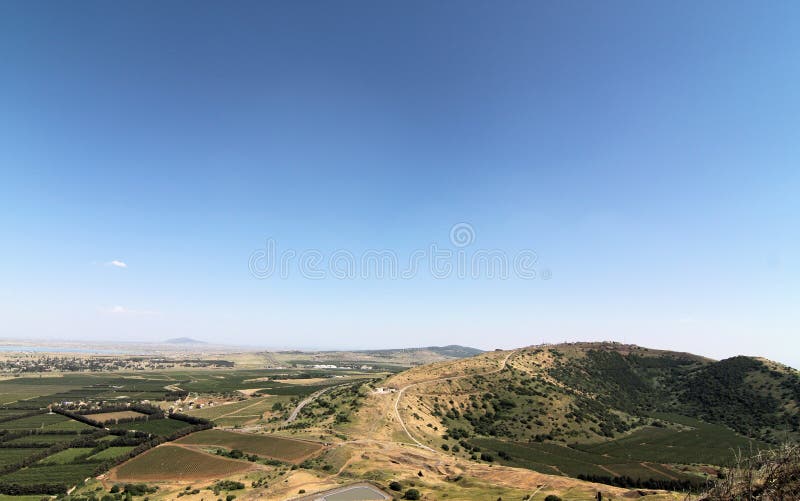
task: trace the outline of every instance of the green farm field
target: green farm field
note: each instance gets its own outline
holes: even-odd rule
[[[32,448],[0,448],[0,467],[17,463],[18,462],[31,455],[40,451],[40,449]]]
[[[495,459],[504,464],[523,467],[544,473],[569,475],[628,476],[632,478],[665,480],[670,479],[684,480],[693,478],[662,464],[685,464],[694,463],[720,465],[726,464],[737,450],[746,451],[764,445],[741,436],[722,426],[709,424],[686,417],[660,414],[659,419],[681,424],[680,428],[643,427],[617,439],[597,444],[576,444],[569,446],[553,443],[527,443],[507,441],[490,438],[473,438],[469,442],[494,455]],[[506,453],[511,459],[499,458],[500,451]]]
[[[205,430],[184,437],[176,441],[176,443],[191,445],[216,446],[228,449],[237,449],[248,453],[289,462],[297,463],[321,451],[323,446],[316,443],[279,437],[271,435],[259,435],[247,434],[217,430]]]
[[[89,427],[59,414],[52,414],[44,413],[33,416],[30,416],[0,423],[0,428],[7,430],[25,430],[48,429],[81,429],[83,428],[73,427],[72,422],[87,428]]]
[[[13,472],[5,475],[0,476],[0,482],[11,483],[16,483],[21,485],[42,484],[62,483],[66,485],[72,485],[92,475],[97,465],[92,463],[79,463],[77,464],[66,464],[36,465]]]
[[[604,443],[589,445],[576,445],[579,450],[598,455],[605,455],[639,461],[649,461],[663,463],[699,463],[721,465],[728,464],[736,451],[749,451],[753,449],[768,449],[767,444],[741,436],[723,426],[705,423],[688,417],[664,414],[655,416],[667,421],[683,425],[684,429],[648,427],[638,429],[624,436]]]
[[[293,398],[289,396],[266,396],[247,399],[238,402],[199,409],[187,410],[186,414],[193,416],[213,420],[217,426],[240,426],[260,419],[266,413],[271,411],[273,406],[277,403],[285,405]]]
[[[192,426],[185,422],[172,419],[155,419],[147,421],[137,421],[114,425],[114,429],[134,430],[163,436],[170,435],[176,431]]]
[[[71,434],[36,434],[32,434],[16,438],[3,443],[16,445],[21,444],[46,444],[50,445],[65,442],[71,442],[79,438],[79,435]]]
[[[89,457],[88,460],[97,461],[116,458],[122,455],[127,454],[135,447],[131,446],[121,446],[115,447],[111,446]]]
[[[115,470],[113,476],[120,481],[194,480],[214,478],[223,478],[252,469],[251,463],[229,459],[182,447],[170,445],[162,445],[146,452],[124,463]]]
[[[92,451],[91,447],[85,448],[72,448],[61,451],[47,457],[39,461],[39,464],[69,464],[76,460],[76,458],[87,455]]]

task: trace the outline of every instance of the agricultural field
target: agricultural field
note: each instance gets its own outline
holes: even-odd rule
[[[233,450],[237,449],[247,453],[288,462],[297,463],[320,452],[324,447],[320,444],[307,441],[291,439],[270,435],[259,435],[231,432],[220,430],[207,430],[191,434],[176,441],[176,443],[190,445],[215,446]]]
[[[58,452],[39,461],[39,464],[68,464],[73,462],[78,458],[89,455],[94,448],[88,447],[77,447],[75,448],[71,448]]]
[[[0,496],[12,490],[40,497],[60,493],[109,468],[121,471],[121,478],[137,478],[137,468],[148,469],[167,479],[219,478],[265,466],[204,453],[199,446],[159,446],[116,467],[119,462],[127,459],[137,446],[151,440],[156,443],[210,424],[197,419],[214,419],[217,426],[281,426],[288,413],[298,401],[319,390],[356,378],[376,377],[362,372],[283,369],[181,369],[143,373],[107,372],[52,373],[0,379],[0,465],[5,471],[0,477]],[[322,446],[312,442],[259,435],[232,434],[214,437],[209,446],[224,449],[240,449],[265,458],[298,463],[322,450]],[[161,416],[162,411],[186,414],[191,422]],[[82,419],[104,424],[105,430],[100,426],[84,423]],[[147,406],[155,410],[150,415]],[[142,420],[145,412],[151,416]]]
[[[554,443],[529,443],[508,441],[489,438],[472,438],[467,442],[491,454],[495,460],[503,464],[528,468],[539,472],[553,474],[610,476],[614,477],[628,476],[634,479],[681,480],[701,480],[696,476],[685,475],[676,467],[662,466],[694,463],[714,465],[725,465],[731,460],[733,450],[749,450],[764,445],[741,436],[722,426],[709,424],[687,417],[662,414],[658,416],[665,420],[680,421],[682,428],[666,427],[643,427],[617,439],[597,444],[574,444],[570,446]]]
[[[664,414],[658,414],[663,420],[682,425],[682,429],[651,427],[644,427],[636,430],[625,436],[599,444],[587,445],[576,445],[580,450],[597,455],[605,455],[632,460],[666,463],[698,463],[720,465],[726,465],[732,458],[732,452],[737,450],[748,451],[752,449],[767,449],[769,445],[739,435],[724,426],[706,423],[689,417]]]
[[[266,416],[272,416],[278,413],[278,409],[288,406],[294,397],[288,396],[267,396],[244,399],[236,402],[190,410],[184,413],[193,416],[213,420],[217,426],[226,427],[232,427],[241,426],[262,420]]]
[[[6,421],[7,420],[12,420],[17,417],[22,417],[27,411],[23,409],[5,408],[0,408],[0,420]]]
[[[70,442],[79,439],[81,435],[69,434],[34,433],[2,442],[3,444],[17,445],[34,444],[52,445],[57,443]]]
[[[110,412],[90,414],[84,415],[88,418],[100,423],[114,422],[120,419],[140,418],[145,416],[145,414],[134,411],[118,411],[114,412]]]
[[[116,468],[113,474],[114,479],[121,481],[198,480],[203,479],[224,478],[239,473],[245,472],[253,468],[252,463],[225,458],[178,446],[168,445],[162,445],[144,453]]]
[[[146,421],[137,421],[124,423],[112,426],[115,429],[134,430],[149,433],[155,435],[166,436],[183,429],[190,427],[192,426],[185,422],[172,419],[155,419]]]
[[[37,448],[4,448],[0,450],[0,468],[8,465],[15,464],[29,456],[41,450]]]
[[[26,430],[49,429],[59,429],[60,425],[67,429],[72,426],[73,420],[59,414],[54,414],[44,413],[39,415],[25,417],[0,423],[0,428],[7,430]]]
[[[65,420],[47,425],[42,428],[42,431],[84,431],[93,429],[93,427],[85,423],[70,419]]]
[[[131,446],[113,446],[105,449],[87,458],[88,460],[95,461],[100,460],[113,459],[128,453],[135,447]]]
[[[90,463],[79,463],[75,464],[57,464],[35,465],[1,476],[3,482],[23,484],[62,484],[69,485],[73,484],[77,481],[91,476],[98,465]]]

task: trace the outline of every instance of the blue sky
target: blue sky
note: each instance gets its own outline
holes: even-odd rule
[[[800,168],[800,8],[796,2],[349,2],[215,3],[4,2],[0,7],[0,296],[1,338],[157,340],[184,335],[211,341],[283,347],[392,347],[458,343],[489,349],[568,340],[613,340],[695,352],[717,358],[741,353],[766,356],[800,368],[800,283]],[[512,258],[527,249],[537,252],[536,279],[475,277],[437,279],[422,270],[409,279],[367,278],[310,280],[293,268],[286,277],[255,278],[247,268],[251,256],[273,238],[279,250],[316,250],[325,258],[342,249],[357,257],[369,249],[390,250],[402,260],[433,243],[451,251],[450,228],[468,222],[476,238],[464,251],[497,250]]]

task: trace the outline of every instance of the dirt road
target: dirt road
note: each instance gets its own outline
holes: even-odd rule
[[[421,448],[438,454],[439,452],[423,444],[419,441],[411,434],[402,417],[399,411],[399,403],[405,391],[410,388],[421,384],[425,384],[442,381],[452,381],[468,377],[472,377],[480,375],[489,375],[497,373],[505,369],[508,359],[517,351],[515,350],[507,354],[502,361],[499,368],[480,374],[469,374],[432,379],[409,384],[399,390],[394,406],[394,410],[396,417],[407,436],[412,440],[414,444]]]

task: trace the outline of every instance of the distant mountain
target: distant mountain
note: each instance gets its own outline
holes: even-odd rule
[[[448,345],[442,347],[434,346],[428,347],[423,349],[448,357],[455,358],[468,358],[483,353],[483,351],[475,348],[457,345]]]
[[[195,345],[206,344],[205,342],[197,340],[187,337],[180,337],[168,339],[163,342],[166,344],[190,344]]]
[[[396,355],[402,353],[429,353],[448,358],[468,358],[482,353],[484,351],[474,348],[457,345],[448,345],[446,346],[435,346],[412,348],[384,349],[380,350],[362,350],[356,352],[374,356],[387,356]]]

